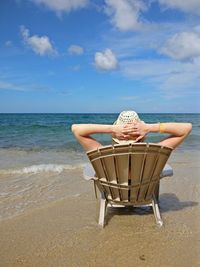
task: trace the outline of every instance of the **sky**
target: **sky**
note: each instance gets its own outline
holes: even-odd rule
[[[175,113],[200,113],[200,0],[54,0],[0,0],[0,113],[80,113],[119,112],[123,110],[135,110],[140,113]]]

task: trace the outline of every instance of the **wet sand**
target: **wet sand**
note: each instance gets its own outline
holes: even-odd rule
[[[164,222],[164,227],[160,228],[156,226],[152,212],[146,209],[129,209],[121,208],[109,209],[106,228],[102,229],[98,227],[97,222],[96,202],[93,190],[93,184],[83,180],[81,171],[76,173],[76,183],[80,183],[85,189],[81,194],[77,195],[72,194],[65,198],[25,212],[23,214],[2,220],[0,224],[0,266],[4,267],[9,266],[53,266],[122,266],[170,266],[183,267],[200,266],[200,208],[199,204],[200,194],[200,154],[196,152],[184,152],[178,151],[173,154],[169,161],[174,170],[174,177],[163,179],[160,195],[160,203],[162,215]],[[72,191],[74,192],[74,186],[71,182]]]

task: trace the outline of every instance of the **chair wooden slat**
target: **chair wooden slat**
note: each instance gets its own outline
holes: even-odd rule
[[[154,171],[152,175],[154,177],[154,181],[156,176],[157,177],[157,181],[152,182],[150,185],[146,194],[146,198],[149,199],[150,199],[152,195],[155,191],[155,190],[159,183],[160,178],[160,174],[162,171],[166,163],[171,152],[171,149],[164,147],[162,147],[159,151],[157,160],[156,165],[154,169]]]
[[[141,179],[143,171],[145,160],[146,155],[144,152],[146,149],[146,144],[140,144],[136,146],[135,145],[134,148],[132,148],[131,161],[130,175],[131,181],[131,185],[133,186],[130,191],[130,201],[135,202],[137,201],[138,196],[140,188]]]
[[[113,151],[114,153],[113,147],[107,147],[103,149],[100,149],[100,152],[102,157],[101,162],[103,163],[104,169],[106,175],[105,176],[108,182],[111,182],[115,184],[118,184],[117,176],[116,171],[115,157],[113,155]],[[120,194],[118,189],[110,187],[110,191],[113,199],[116,200],[120,200]]]
[[[96,150],[89,153],[88,152],[88,156],[95,171],[97,177],[103,179],[105,182],[106,178],[106,173],[104,169],[104,167],[102,163],[101,157],[101,153],[97,150]],[[103,188],[102,189],[108,199],[112,199],[111,191],[109,187],[105,186],[104,186],[99,183],[99,188]]]
[[[157,161],[159,153],[160,147],[151,145],[149,146],[147,145],[146,149],[146,153],[145,162],[141,179],[141,185],[138,196],[138,201],[144,201],[149,187],[151,183],[151,181],[154,171]]]
[[[115,146],[115,154],[116,170],[118,181],[119,184],[124,186],[124,185],[128,186],[129,184],[129,155],[127,152],[127,151],[129,147],[128,145],[123,145],[125,146]],[[128,202],[129,190],[127,189],[120,189],[120,191],[121,201]]]

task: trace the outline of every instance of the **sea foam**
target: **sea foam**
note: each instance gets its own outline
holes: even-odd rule
[[[41,164],[37,165],[33,165],[21,168],[22,169],[14,169],[0,170],[0,174],[35,174],[45,172],[53,172],[60,173],[66,170],[71,170],[79,168],[82,168],[82,165],[76,165],[58,164]]]

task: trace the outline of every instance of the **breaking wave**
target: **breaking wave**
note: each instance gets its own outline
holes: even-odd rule
[[[33,165],[25,167],[18,169],[14,169],[0,170],[0,174],[35,174],[45,172],[51,172],[60,173],[66,170],[71,170],[79,168],[82,168],[82,165],[74,165],[56,164],[41,164],[37,165]]]

